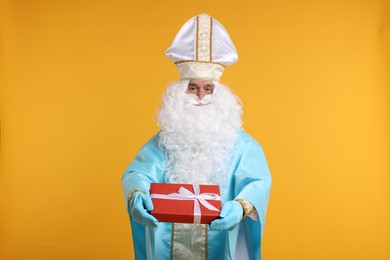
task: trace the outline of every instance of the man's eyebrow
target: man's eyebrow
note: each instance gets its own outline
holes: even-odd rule
[[[215,87],[215,85],[213,84],[206,84],[206,86],[211,87]]]

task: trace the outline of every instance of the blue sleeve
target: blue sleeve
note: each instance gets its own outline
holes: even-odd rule
[[[228,252],[224,251],[226,255],[233,259],[235,255],[236,246],[239,229],[244,228],[244,234],[247,244],[248,253],[251,259],[257,260],[261,259],[261,242],[264,230],[265,220],[272,180],[266,159],[262,148],[258,142],[244,132],[241,132],[237,155],[235,158],[234,173],[234,198],[241,198],[250,202],[255,208],[259,217],[257,221],[247,217],[243,220],[238,227],[233,230],[228,232]]]
[[[137,154],[133,162],[129,165],[124,174],[122,178],[122,185],[127,209],[127,197],[130,191],[137,189],[138,190],[142,190],[148,192],[150,188],[150,183],[155,182],[163,182],[164,176],[163,164],[164,156],[164,151],[159,147],[157,139],[159,135],[156,135],[144,145]]]
[[[264,226],[267,207],[268,206],[269,196],[272,180],[267,162],[262,148],[258,142],[251,137],[247,136],[243,141],[243,145],[239,162],[235,172],[235,184],[236,198],[242,198],[250,202],[255,208],[258,214],[262,226]]]

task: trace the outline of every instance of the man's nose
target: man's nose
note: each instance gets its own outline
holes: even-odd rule
[[[197,95],[199,99],[203,99],[207,94],[205,91],[201,90],[197,93]]]

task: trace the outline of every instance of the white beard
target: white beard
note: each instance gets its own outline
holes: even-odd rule
[[[216,184],[221,186],[221,190],[224,190],[227,178],[227,171],[230,163],[231,155],[238,137],[238,133],[241,127],[241,107],[236,96],[229,91],[229,89],[218,82],[213,82],[215,86],[214,93],[200,100],[194,95],[184,93],[187,89],[189,81],[186,80],[171,84],[163,96],[163,103],[158,115],[158,122],[161,128],[159,136],[159,143],[166,151],[166,158],[164,164],[166,170],[165,177],[166,182],[175,183],[208,184]],[[199,106],[200,101],[204,104]]]

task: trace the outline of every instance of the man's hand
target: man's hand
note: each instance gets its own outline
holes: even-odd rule
[[[150,214],[147,212],[153,210],[153,204],[151,199],[149,193],[136,192],[132,195],[129,207],[129,212],[130,216],[134,219],[134,221],[144,226],[155,227],[157,226],[158,220],[155,218]]]
[[[211,230],[231,230],[240,222],[243,217],[243,208],[239,202],[235,201],[227,201],[223,206],[220,214],[220,218],[215,220],[211,222],[210,227]]]

